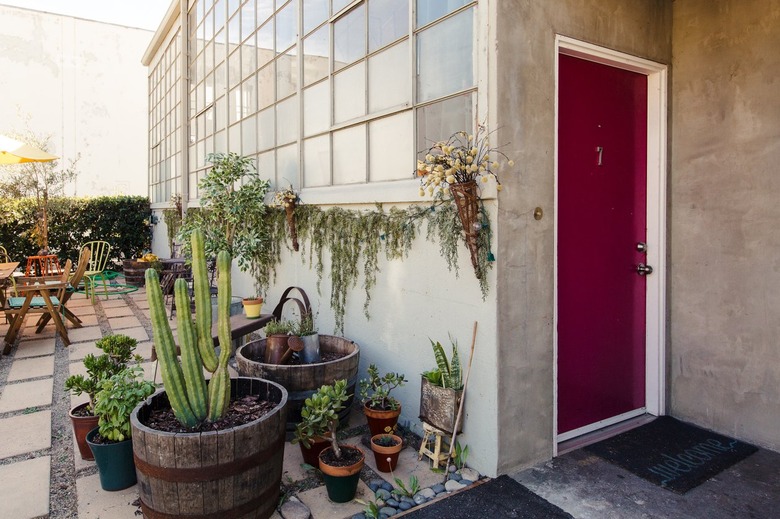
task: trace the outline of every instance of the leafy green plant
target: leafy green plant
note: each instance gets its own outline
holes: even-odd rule
[[[375,501],[368,499],[370,500],[355,499],[355,503],[356,502],[364,506],[363,513],[367,519],[380,519],[380,506]]]
[[[99,418],[99,435],[106,439],[119,442],[131,437],[131,432],[130,416],[136,405],[154,393],[156,387],[151,382],[143,380],[143,369],[139,366],[134,366],[123,370],[102,381],[100,391],[96,394],[95,413]]]
[[[460,470],[466,466],[466,461],[468,457],[469,453],[469,449],[468,445],[464,446],[461,446],[460,442],[456,441],[453,454],[453,462],[456,467]]]
[[[123,334],[116,334],[103,337],[95,343],[95,346],[103,351],[102,355],[87,354],[83,360],[87,372],[86,376],[79,374],[69,376],[65,381],[65,389],[77,396],[86,393],[89,398],[88,411],[93,415],[97,394],[102,386],[102,382],[110,377],[123,371],[131,360],[140,363],[143,359],[138,355],[132,355],[137,345],[137,340]]]
[[[182,224],[180,236],[184,244],[185,253],[189,253],[188,247],[189,237],[195,229],[201,229],[204,234],[206,254],[212,257],[219,251],[226,251],[237,260],[238,267],[255,275],[260,265],[266,265],[269,247],[268,221],[264,219],[266,209],[263,200],[269,188],[270,182],[259,177],[252,158],[230,153],[210,153],[206,160],[213,165],[198,185],[202,210],[195,212],[188,211]]]
[[[394,480],[396,484],[396,488],[393,489],[392,493],[401,496],[413,497],[420,489],[418,478],[414,475],[412,475],[409,480],[408,488],[402,479],[395,477]]]
[[[457,343],[450,337],[452,345],[452,357],[450,362],[447,358],[444,349],[440,342],[436,341],[430,340],[433,350],[435,359],[437,364],[437,368],[422,374],[430,383],[441,387],[459,390],[463,389],[462,371],[458,352]]]
[[[303,315],[301,319],[291,327],[291,334],[302,337],[305,336],[309,336],[318,333],[316,328],[314,324],[314,319],[310,312]]]
[[[297,425],[292,443],[301,443],[307,448],[311,446],[311,441],[317,437],[323,437],[330,441],[336,458],[341,458],[341,450],[338,444],[336,433],[339,421],[338,413],[344,408],[344,403],[348,400],[347,387],[347,381],[343,379],[337,381],[330,385],[324,385],[315,393],[305,400],[301,412],[301,421]]]
[[[375,364],[371,364],[367,370],[368,378],[360,380],[360,394],[364,404],[371,409],[394,410],[398,409],[399,403],[397,400],[390,396],[390,392],[397,387],[402,386],[407,382],[403,374],[390,372],[380,377],[378,368]]]
[[[293,331],[295,327],[295,324],[289,321],[285,320],[274,320],[267,323],[264,329],[266,336],[275,335],[290,335]]]
[[[177,194],[171,197],[171,203],[174,207],[163,209],[163,216],[167,229],[168,244],[171,251],[173,252],[174,248],[174,242],[181,228],[183,217],[183,209],[181,195]]]
[[[217,301],[217,324],[220,347],[219,358],[214,351],[212,336],[211,297],[204,246],[204,234],[197,228],[191,233],[192,267],[197,320],[193,322],[187,281],[181,277],[174,282],[174,294],[177,311],[178,336],[180,340],[181,362],[177,359],[177,351],[168,319],[157,272],[153,269],[147,269],[145,275],[146,287],[155,342],[164,385],[174,414],[181,424],[192,429],[205,421],[214,422],[223,417],[230,401],[231,390],[228,369],[228,361],[232,353],[232,342],[230,334],[231,258],[229,253],[222,251],[217,255],[218,286]],[[207,387],[204,375],[204,368],[213,374]]]

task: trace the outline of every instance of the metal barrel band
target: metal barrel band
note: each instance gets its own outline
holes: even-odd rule
[[[186,515],[160,512],[151,508],[144,502],[142,497],[140,500],[143,516],[148,519],[236,519],[245,515],[258,507],[272,498],[274,494],[279,492],[278,487],[270,487],[263,493],[247,502],[228,510],[196,515]]]

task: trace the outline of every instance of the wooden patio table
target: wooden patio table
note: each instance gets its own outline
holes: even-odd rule
[[[45,281],[41,280],[27,285],[17,284],[16,292],[25,297],[22,307],[17,309],[5,308],[6,315],[11,317],[10,327],[5,337],[5,346],[2,354],[8,354],[14,342],[28,312],[39,313],[48,313],[54,322],[57,330],[66,346],[70,344],[66,328],[59,312],[59,304],[55,307],[51,299],[51,291],[64,290],[67,286],[67,281]],[[34,297],[40,297],[44,305],[36,306],[31,305]]]
[[[20,263],[18,262],[4,262],[0,264],[0,286],[4,285],[4,282],[10,278],[18,267]],[[0,290],[0,308],[4,307],[5,303],[5,290]]]

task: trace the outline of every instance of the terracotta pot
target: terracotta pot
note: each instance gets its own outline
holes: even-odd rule
[[[90,431],[98,426],[98,417],[93,415],[87,416],[80,416],[74,415],[74,413],[88,406],[88,402],[74,407],[68,412],[70,417],[74,434],[81,457],[85,460],[93,460],[94,458],[92,451],[86,441],[86,436]]]
[[[263,298],[244,298],[242,302],[244,309],[245,314],[248,319],[254,319],[260,317],[262,308]]]
[[[379,434],[371,437],[371,447],[374,454],[377,468],[381,472],[390,472],[395,469],[400,452],[403,447],[403,441],[399,436],[392,434]],[[395,444],[391,446],[385,446],[377,444],[376,441],[384,437],[388,437],[392,438]]]
[[[395,432],[397,425],[398,418],[400,415],[402,407],[399,403],[396,410],[376,410],[364,405],[364,414],[366,415],[369,428],[372,436],[380,434],[391,434]]]
[[[321,452],[319,456],[319,468],[323,475],[329,499],[336,503],[343,503],[351,501],[355,496],[359,479],[360,473],[365,461],[365,457],[361,449],[356,446],[341,446],[342,450],[348,449],[357,450],[361,455],[361,459],[353,465],[336,467],[324,463],[322,457],[333,447],[328,447]]]
[[[303,443],[299,443],[299,445],[304,462],[305,463],[314,467],[318,467],[319,461],[319,454],[326,448],[330,446],[330,442],[326,438],[316,437],[310,441],[310,447],[306,448]]]

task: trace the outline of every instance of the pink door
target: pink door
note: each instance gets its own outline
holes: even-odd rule
[[[646,289],[643,248],[646,235],[647,79],[644,75],[560,54],[559,89],[558,286],[558,434],[568,432],[645,407],[645,297]]]

